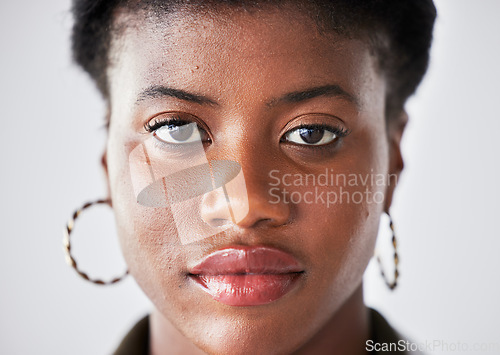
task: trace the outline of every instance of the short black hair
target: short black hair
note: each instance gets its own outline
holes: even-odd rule
[[[140,9],[152,10],[157,14],[172,11],[179,7],[192,6],[207,8],[219,6],[226,6],[246,8],[254,8],[265,5],[277,6],[286,3],[291,3],[308,9],[308,13],[316,22],[319,28],[328,31],[333,31],[349,37],[360,37],[368,41],[381,69],[387,77],[389,85],[386,101],[386,113],[388,117],[402,110],[406,101],[416,90],[428,67],[433,28],[436,16],[436,9],[432,0],[311,0],[307,1],[293,0],[210,0],[206,1],[196,0],[73,0],[72,10],[74,18],[72,37],[72,48],[74,60],[91,76],[104,98],[109,100],[109,94],[106,70],[109,64],[109,51],[113,34],[114,16],[118,8],[133,11]]]

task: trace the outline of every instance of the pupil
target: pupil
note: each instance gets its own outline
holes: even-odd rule
[[[167,127],[171,130],[169,133],[172,138],[180,142],[185,141],[189,138],[190,138],[193,132],[195,124],[184,124],[186,125],[178,126],[172,126],[174,125]]]
[[[300,131],[300,136],[304,142],[311,144],[313,144],[317,143],[322,139],[324,135],[324,131],[323,129],[313,128],[302,128]]]

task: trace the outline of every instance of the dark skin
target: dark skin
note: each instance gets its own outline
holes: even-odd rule
[[[385,108],[386,80],[365,42],[332,34],[319,34],[313,21],[292,8],[278,10],[271,9],[255,14],[227,10],[221,15],[178,12],[167,19],[145,20],[141,15],[119,15],[117,22],[126,18],[130,27],[115,40],[111,51],[113,60],[108,72],[110,87],[110,121],[108,141],[103,161],[123,252],[130,272],[155,306],[151,318],[152,354],[365,354],[365,340],[370,334],[368,314],[362,298],[362,275],[373,253],[381,213],[390,207],[394,185],[368,185],[371,193],[381,192],[385,197],[381,203],[340,203],[327,207],[320,203],[271,203],[269,192],[270,170],[279,170],[281,174],[322,174],[326,168],[342,174],[399,174],[403,167],[399,145],[406,118],[403,112],[386,126]],[[130,175],[129,156],[133,149],[153,134],[144,130],[144,125],[160,115],[168,115],[175,112],[203,127],[209,138],[204,144],[207,160],[231,160],[239,162],[244,172],[249,206],[246,217],[223,232],[184,246],[177,237],[171,212],[167,209],[152,209],[137,204]],[[210,252],[231,245],[268,245],[287,251],[303,264],[305,271],[292,291],[276,301],[260,306],[234,307],[219,303],[203,292],[187,276],[187,269]],[[283,138],[302,125],[321,126],[324,132],[332,128],[350,133],[320,146],[313,146]],[[146,88],[164,85],[208,100],[200,101],[163,95],[137,100]],[[222,218],[214,201],[202,201],[211,218]],[[288,190],[304,193],[311,190],[311,186],[289,186]],[[343,89],[320,94],[312,89],[334,86]],[[365,191],[366,186],[346,186],[347,192]],[[326,186],[319,189],[334,191],[338,186]],[[154,154],[165,154],[159,146]]]

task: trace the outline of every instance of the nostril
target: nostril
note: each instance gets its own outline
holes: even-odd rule
[[[213,227],[220,227],[225,226],[232,223],[230,207],[225,196],[224,192],[222,188],[218,188],[204,195],[202,199],[201,206],[201,218],[208,226]]]

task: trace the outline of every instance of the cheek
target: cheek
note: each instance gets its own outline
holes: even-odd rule
[[[146,293],[153,298],[159,293],[163,283],[174,283],[177,276],[170,265],[179,264],[181,256],[178,252],[181,245],[178,238],[173,216],[169,207],[157,208],[144,206],[137,202],[137,194],[138,188],[151,182],[151,177],[142,172],[143,162],[134,158],[134,144],[116,140],[111,129],[107,148],[108,170],[111,192],[111,196],[121,247],[130,272]],[[126,135],[118,135],[119,138]],[[163,275],[160,281],[159,275]]]
[[[302,180],[298,185],[288,187],[291,200],[295,193],[297,222],[301,229],[303,248],[308,250],[306,254],[315,256],[309,261],[322,271],[321,275],[317,274],[318,282],[329,288],[329,293],[342,297],[341,292],[345,296],[350,290],[340,290],[339,285],[357,286],[361,281],[365,269],[372,255],[378,230],[379,219],[383,209],[388,178],[388,149],[384,131],[374,128],[360,131],[353,139],[354,143],[347,148],[328,164],[316,169],[312,174],[316,178],[306,183]]]

